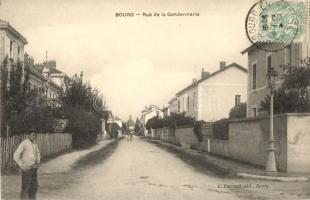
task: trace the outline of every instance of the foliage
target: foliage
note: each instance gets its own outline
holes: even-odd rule
[[[148,120],[146,124],[146,129],[150,130],[151,129],[157,129],[165,127],[167,127],[171,129],[175,129],[176,127],[193,125],[195,121],[194,118],[186,116],[185,117],[185,113],[171,113],[171,115],[164,118],[159,118],[161,117],[156,116]]]
[[[122,122],[122,134],[127,134],[129,132],[129,128],[127,124],[127,123]]]
[[[284,68],[284,73],[282,77],[282,84],[280,88],[274,92],[274,113],[277,114],[281,113],[298,112],[310,112],[310,67],[309,63],[304,62],[299,66],[291,66]],[[270,108],[270,95],[269,94],[261,103],[260,111],[265,111],[269,112]]]
[[[66,114],[68,121],[65,131],[72,133],[73,140],[72,143],[74,148],[78,148],[87,146],[96,142],[96,138],[100,128],[101,122],[93,112],[87,111],[84,108],[77,106],[74,107],[69,110],[72,112]]]
[[[214,137],[215,139],[224,140],[228,140],[229,134],[229,120],[227,119],[222,119],[220,120],[219,120],[213,123],[213,131]]]
[[[68,123],[65,130],[73,134],[73,146],[76,148],[94,144],[96,141],[97,134],[101,129],[101,118],[108,120],[108,112],[106,111],[98,110],[93,107],[93,101],[97,99],[98,107],[102,107],[101,100],[98,91],[94,89],[87,83],[83,82],[83,72],[79,76],[75,74],[70,80],[66,82],[63,94],[61,96],[61,109],[57,111],[68,120]]]
[[[13,117],[12,121],[16,123],[11,125],[12,132],[10,132],[14,135],[15,134],[29,132],[30,130],[33,131],[40,133],[49,133],[53,132],[55,123],[54,111],[49,107],[33,107],[30,109],[26,109],[21,112],[17,115]]]
[[[77,106],[78,106],[84,109],[84,110],[93,112],[98,118],[103,118],[107,120],[109,115],[107,111],[98,110],[94,109],[93,104],[95,99],[98,107],[103,107],[101,99],[103,98],[99,97],[99,93],[98,90],[92,88],[89,83],[85,83],[83,80],[83,73],[80,73],[80,75],[75,74],[70,80],[65,83],[65,86],[63,94],[61,96],[61,103],[64,116],[65,115],[73,108]]]
[[[235,106],[231,109],[229,114],[229,118],[244,118],[246,117],[246,113],[247,105],[246,103],[241,103]]]
[[[26,72],[24,82],[23,79],[23,67],[20,61],[15,62],[10,62],[6,56],[1,65],[1,101],[2,113],[1,127],[3,128],[0,133],[4,134],[6,132],[4,129],[7,124],[13,132],[11,133],[14,134],[23,133],[31,128],[32,129],[47,131],[49,128],[48,122],[49,124],[51,120],[41,121],[40,126],[33,125],[41,119],[45,119],[48,115],[43,117],[42,114],[36,114],[41,117],[33,120],[32,119],[36,111],[28,108],[32,108],[31,105],[37,97],[36,93],[28,87],[29,80],[29,76]]]
[[[203,141],[203,137],[202,130],[201,131],[203,121],[197,121],[199,122],[195,122],[194,125],[194,133],[196,136],[199,142],[202,142]]]
[[[135,123],[135,127],[134,130],[137,135],[142,135],[142,124],[138,118],[137,118]]]

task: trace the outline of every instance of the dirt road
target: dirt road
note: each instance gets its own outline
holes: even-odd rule
[[[156,199],[188,199],[192,200],[197,199],[230,199],[255,199],[259,200],[270,199],[310,199],[310,182],[304,182],[292,183],[263,181],[244,179],[239,179],[222,176],[208,169],[206,169],[198,163],[190,159],[180,159],[180,156],[164,150],[139,138],[135,137],[132,142],[124,140],[106,145],[81,157],[71,168],[64,173],[46,174],[41,174],[39,178],[40,186],[38,194],[38,199],[84,199],[88,200],[99,199],[119,200]]]

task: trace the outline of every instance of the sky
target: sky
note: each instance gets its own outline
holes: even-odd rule
[[[71,76],[76,73],[84,72],[85,78],[95,88],[99,89],[106,98],[107,104],[114,114],[127,121],[130,114],[134,119],[140,115],[143,108],[148,105],[153,104],[160,106],[167,106],[169,101],[179,91],[191,83],[193,78],[199,79],[202,68],[211,73],[219,69],[219,62],[224,60],[228,64],[235,62],[247,68],[247,56],[239,53],[250,45],[245,32],[245,19],[248,11],[255,1],[251,0],[194,0],[190,1],[184,0],[108,0],[0,0],[0,18],[7,21],[29,41],[24,50],[33,57],[37,63],[45,61],[45,52],[48,51],[48,60],[56,60],[58,69]],[[199,16],[149,17],[142,16],[143,13],[155,13],[177,12],[190,12],[199,13]],[[116,13],[132,13],[130,12],[142,14],[140,16],[128,17],[116,17]]]

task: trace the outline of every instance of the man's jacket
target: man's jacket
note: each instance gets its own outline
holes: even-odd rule
[[[27,138],[21,143],[20,144],[14,153],[14,159],[18,165],[22,170],[28,170],[34,168],[38,168],[40,161],[40,154],[39,150],[38,145],[34,143],[29,139]]]

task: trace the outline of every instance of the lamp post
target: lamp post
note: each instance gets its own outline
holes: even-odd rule
[[[270,130],[268,144],[267,153],[266,170],[265,168],[266,173],[275,173],[277,172],[275,156],[274,138],[273,115],[273,105],[274,89],[278,76],[277,72],[273,69],[275,68],[270,68],[266,76],[268,86],[270,90],[270,97],[271,95],[270,102]]]

